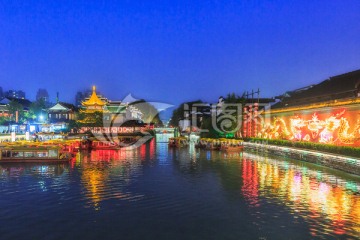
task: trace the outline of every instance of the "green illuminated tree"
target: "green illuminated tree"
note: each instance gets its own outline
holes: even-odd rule
[[[2,125],[11,119],[9,117],[1,116],[0,119],[0,125]]]
[[[11,100],[7,106],[7,111],[8,109],[10,116],[11,114],[11,120],[13,120],[15,121],[16,116],[16,112],[18,112],[18,117],[19,121],[22,121],[24,117],[24,109],[22,105],[16,101],[12,100],[12,102]]]
[[[25,118],[34,120],[35,119],[44,111],[46,107],[46,103],[44,99],[42,98],[40,98],[40,99],[32,103],[31,104],[27,113],[25,113]]]
[[[80,127],[84,126],[89,127],[102,127],[103,125],[103,112],[100,111],[90,112],[80,110],[77,121],[76,120],[76,125]]]

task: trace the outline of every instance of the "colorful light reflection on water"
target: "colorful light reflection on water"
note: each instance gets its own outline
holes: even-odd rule
[[[193,147],[181,149],[168,149],[166,144],[151,142],[138,149],[127,151],[115,151],[103,150],[79,153],[74,161],[69,164],[49,165],[0,165],[0,239],[119,239],[156,239],[274,239],[285,238],[300,239],[333,237],[338,238],[355,238],[360,235],[360,177],[350,175],[305,163],[258,155],[254,153],[224,153],[200,150]]]
[[[300,167],[297,165],[291,165],[272,159],[245,154],[245,156],[242,160],[243,179],[244,179],[242,191],[251,206],[258,206],[257,201],[260,195],[272,201],[278,201],[288,207],[291,213],[304,219],[309,223],[311,234],[316,236],[325,232],[336,235],[342,235],[348,233],[358,236],[360,232],[360,197],[359,193],[360,187],[359,182],[349,181],[306,167]],[[321,223],[321,228],[318,227]]]

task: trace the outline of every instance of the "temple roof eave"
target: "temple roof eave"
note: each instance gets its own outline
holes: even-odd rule
[[[83,101],[82,104],[84,106],[103,106],[107,104],[99,98],[96,93],[96,89],[94,85],[93,87],[93,91],[91,96],[87,101]]]
[[[104,106],[107,104],[103,103],[92,103],[88,101],[84,102],[82,102],[82,105],[87,106]]]

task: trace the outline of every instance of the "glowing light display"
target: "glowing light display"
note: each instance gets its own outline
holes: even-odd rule
[[[326,144],[343,145],[360,146],[360,106],[356,107],[348,107],[333,109],[314,109],[313,111],[305,110],[304,111],[284,112],[272,114],[271,119],[259,121],[259,130],[256,135],[258,137],[272,139],[283,139],[288,140],[313,142]],[[270,124],[265,124],[265,122],[270,122]]]

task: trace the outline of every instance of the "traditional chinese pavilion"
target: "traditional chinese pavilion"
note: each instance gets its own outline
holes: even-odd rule
[[[92,131],[93,133],[118,132],[131,132],[135,131],[136,126],[138,131],[139,131],[145,127],[141,120],[142,113],[139,109],[126,103],[119,101],[112,101],[107,99],[96,93],[96,88],[97,87],[93,86],[92,93],[89,98],[85,99],[82,103],[82,108],[80,111],[80,118],[78,121],[84,125],[81,131]]]
[[[91,95],[90,98],[85,101],[82,102],[82,106],[84,107],[85,111],[89,113],[97,111],[103,112],[104,110],[105,105],[106,107],[107,102],[104,101],[99,98],[96,92],[96,88],[97,87],[93,86],[93,90]]]

